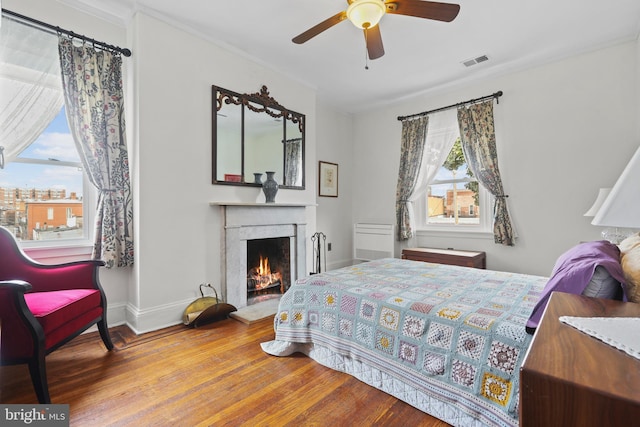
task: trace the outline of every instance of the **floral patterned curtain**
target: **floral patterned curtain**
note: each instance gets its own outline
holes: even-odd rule
[[[294,139],[289,139],[284,141],[285,151],[284,185],[298,186],[302,184],[302,166],[301,168],[302,160],[302,138],[296,138]]]
[[[494,242],[509,246],[514,246],[514,233],[508,210],[506,200],[508,196],[504,194],[498,163],[495,137],[493,111],[493,100],[458,108],[458,120],[463,151],[469,167],[476,178],[495,198],[494,215]]]
[[[67,118],[75,143],[90,181],[99,191],[96,219],[93,258],[105,260],[107,267],[122,267],[132,265],[134,261],[133,242],[133,213],[127,148],[126,144],[121,69],[122,62],[120,54],[98,50],[88,45],[74,46],[71,40],[64,36],[59,36],[59,46],[60,63]]]
[[[402,121],[402,134],[400,164],[396,195],[396,209],[398,236],[398,240],[409,240],[413,235],[412,224],[413,222],[411,204],[411,197],[415,190],[422,163],[427,132],[428,122],[428,116],[422,116],[416,119]]]

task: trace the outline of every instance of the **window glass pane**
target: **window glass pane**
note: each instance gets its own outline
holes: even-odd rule
[[[78,239],[84,237],[83,220],[83,172],[79,164],[79,158],[62,109],[56,118],[37,140],[24,150],[16,161],[6,164],[4,169],[0,169],[0,224],[6,227],[22,240]]]
[[[30,145],[20,153],[19,158],[25,158],[56,161],[81,162],[67,123],[64,105],[59,113],[40,136]]]
[[[478,206],[476,201],[477,197],[477,192],[465,187],[469,185],[478,183],[472,182],[470,183],[455,183],[437,184],[429,186],[429,191],[427,206],[428,217],[427,224],[467,225],[479,225],[480,221]]]
[[[462,225],[480,225],[478,184],[473,175],[468,169],[461,147],[459,138],[455,143],[443,165],[438,171],[434,180],[427,190],[427,224]]]

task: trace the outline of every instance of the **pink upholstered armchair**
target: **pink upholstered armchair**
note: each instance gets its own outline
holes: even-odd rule
[[[98,260],[80,261],[54,265],[40,264],[31,259],[22,251],[13,235],[5,227],[0,227],[0,320],[1,324],[0,365],[27,363],[37,398],[40,403],[51,403],[46,374],[45,356],[57,349],[96,323],[101,337],[108,351],[114,348],[106,324],[106,299],[98,279],[98,269],[105,263]]]

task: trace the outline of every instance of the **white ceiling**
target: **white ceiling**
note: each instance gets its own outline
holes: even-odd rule
[[[416,94],[445,88],[457,82],[475,79],[532,66],[623,41],[636,39],[640,30],[640,0],[457,0],[462,9],[454,22],[448,23],[398,15],[384,15],[380,25],[386,55],[369,63],[369,69],[365,71],[365,44],[362,32],[346,20],[301,45],[291,43],[293,37],[346,8],[346,0],[58,0],[64,3],[121,24],[126,23],[137,9],[190,31],[317,88],[318,98],[346,112],[358,112]],[[486,54],[489,61],[467,68],[461,62]]]

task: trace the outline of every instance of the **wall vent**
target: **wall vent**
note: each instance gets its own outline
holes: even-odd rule
[[[463,61],[462,64],[466,66],[466,67],[470,67],[477,64],[490,60],[489,59],[487,55],[481,55],[481,56]]]

